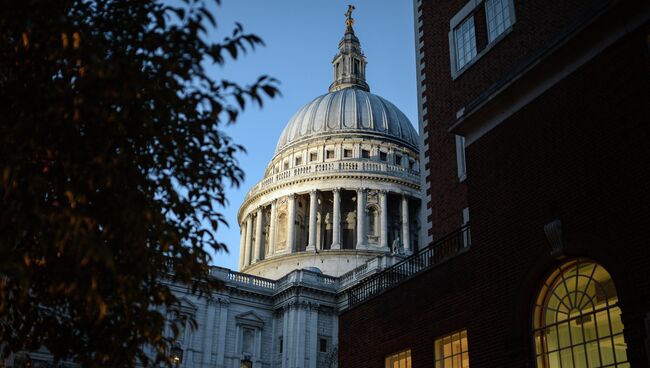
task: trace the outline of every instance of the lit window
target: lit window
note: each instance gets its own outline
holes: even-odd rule
[[[379,153],[380,159],[382,161],[387,161],[387,153],[385,152],[380,151],[380,155]]]
[[[435,340],[435,368],[469,368],[469,363],[467,330],[462,330]]]
[[[454,30],[456,70],[460,70],[474,58],[477,53],[475,31],[474,20],[473,16],[470,16],[456,28]]]
[[[510,4],[510,0],[487,0],[485,3],[485,8],[487,21],[488,37],[488,42],[492,42],[501,34],[512,25],[512,21]]]
[[[370,151],[368,150],[363,149],[361,152],[362,159],[363,158],[367,158],[366,159],[370,158]]]
[[[385,358],[385,368],[411,368],[411,350],[407,350],[402,352],[390,355]]]
[[[326,153],[326,158],[329,159],[333,159],[334,157],[334,150],[327,150]]]
[[[350,149],[344,149],[343,154],[344,158],[348,158],[352,157],[352,150]]]
[[[311,152],[309,158],[310,156],[310,162],[318,160],[317,159],[317,152]]]
[[[585,260],[573,260],[557,268],[544,284],[538,296],[534,313],[533,331],[535,346],[537,368],[568,367],[629,367],[626,352],[626,344],[623,334],[623,327],[616,289],[611,276],[601,265]]]

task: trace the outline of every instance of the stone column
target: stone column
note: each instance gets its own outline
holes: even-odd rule
[[[244,266],[247,266],[251,264],[252,239],[252,232],[253,228],[252,224],[253,220],[252,219],[252,215],[248,215],[246,221],[246,241],[244,257]]]
[[[290,309],[290,305],[284,307],[283,313],[283,317],[282,340],[283,338],[282,346],[283,344],[281,357],[282,359],[281,368],[287,368],[289,365],[288,345],[289,339],[289,331]]]
[[[367,237],[365,224],[366,222],[366,195],[365,188],[358,188],[357,191],[357,240],[356,249],[363,249],[367,243],[366,238]]]
[[[404,252],[407,254],[411,253],[410,241],[409,220],[409,216],[408,199],[405,193],[402,196],[402,235]]]
[[[261,256],[263,241],[263,237],[262,235],[264,219],[263,218],[263,207],[259,207],[257,211],[257,216],[255,234],[255,248],[253,256],[253,261],[256,263],[262,259],[263,259],[262,254]]]
[[[291,253],[295,252],[295,194],[288,195],[288,209],[287,244],[287,248]]]
[[[211,364],[212,351],[215,344],[213,342],[213,335],[215,331],[214,326],[216,311],[219,307],[207,300],[206,305],[207,322],[203,329],[203,351],[202,364],[205,366],[210,366]]]
[[[225,364],[226,335],[228,316],[229,305],[230,303],[229,299],[223,299],[219,298],[219,309],[220,307],[219,318],[218,334],[217,343],[217,362],[216,367],[221,368],[225,368],[224,362]]]
[[[388,248],[388,238],[387,234],[388,228],[388,217],[387,194],[387,190],[381,190],[379,194],[380,204],[380,246],[384,248]]]
[[[332,240],[331,249],[341,249],[340,240],[341,219],[340,198],[340,188],[333,188],[333,203],[332,236]]]
[[[296,333],[297,338],[294,340],[295,344],[295,367],[305,367],[306,341],[306,335],[307,323],[306,325],[307,306],[304,302],[297,305],[296,314],[297,312],[297,322],[294,330]]]
[[[310,360],[309,363],[309,368],[317,368],[318,346],[318,305],[312,304],[309,309],[310,313],[309,321],[310,320],[309,326],[310,324],[310,335],[309,339],[310,343],[309,350],[310,354],[309,355]]]
[[[277,205],[277,198],[271,202],[271,212],[270,219],[269,234],[268,255],[271,256],[275,253],[275,233],[276,229]]]
[[[246,220],[243,220],[240,226],[240,243],[239,264],[239,271],[241,271],[244,265],[245,254],[246,240]]]
[[[317,196],[317,190],[311,190],[310,193],[309,223],[308,236],[308,242],[307,251],[315,251],[317,246],[317,241],[316,243],[317,235],[317,209],[318,205]]]

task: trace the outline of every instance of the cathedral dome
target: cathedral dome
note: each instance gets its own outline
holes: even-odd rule
[[[239,267],[242,272],[273,279],[281,278],[297,269],[320,269],[323,276],[338,276],[354,274],[356,268],[365,269],[367,262],[381,258],[381,264],[391,263],[418,249],[421,212],[418,134],[402,111],[386,100],[372,93],[366,79],[366,60],[353,29],[350,7],[346,16],[346,33],[339,43],[339,51],[332,61],[334,78],[327,93],[306,104],[290,119],[278,141],[275,152],[266,169],[263,178],[249,190],[239,210],[238,221],[241,230]]]
[[[415,130],[404,113],[391,103],[379,96],[358,88],[346,88],[322,95],[309,102],[292,117],[281,135],[276,148],[276,153],[285,149],[313,138],[330,137],[341,135],[359,135],[378,136],[392,140],[417,150],[417,142],[418,136]]]

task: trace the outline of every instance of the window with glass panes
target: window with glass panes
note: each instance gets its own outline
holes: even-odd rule
[[[456,58],[456,70],[459,70],[467,64],[475,57],[477,53],[474,20],[473,16],[471,16],[454,29],[454,34]]]
[[[469,368],[469,362],[467,330],[462,330],[442,337],[435,340],[435,368]]]
[[[401,352],[390,355],[385,358],[385,368],[411,368],[411,350],[406,350]]]
[[[491,42],[512,25],[512,21],[510,3],[511,0],[488,0],[485,2],[485,6],[488,34],[488,42]]]
[[[619,305],[615,286],[609,273],[600,265],[590,261],[581,259],[568,262],[557,268],[545,282],[538,296],[534,311],[533,333],[535,344],[537,368],[572,367],[629,367]]]

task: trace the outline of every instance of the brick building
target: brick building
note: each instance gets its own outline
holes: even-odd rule
[[[414,0],[419,87],[425,217],[424,250],[348,290],[350,306],[339,316],[339,367],[650,367],[650,96],[650,3],[643,1],[572,0],[553,2],[537,0],[460,0],[446,1]]]

